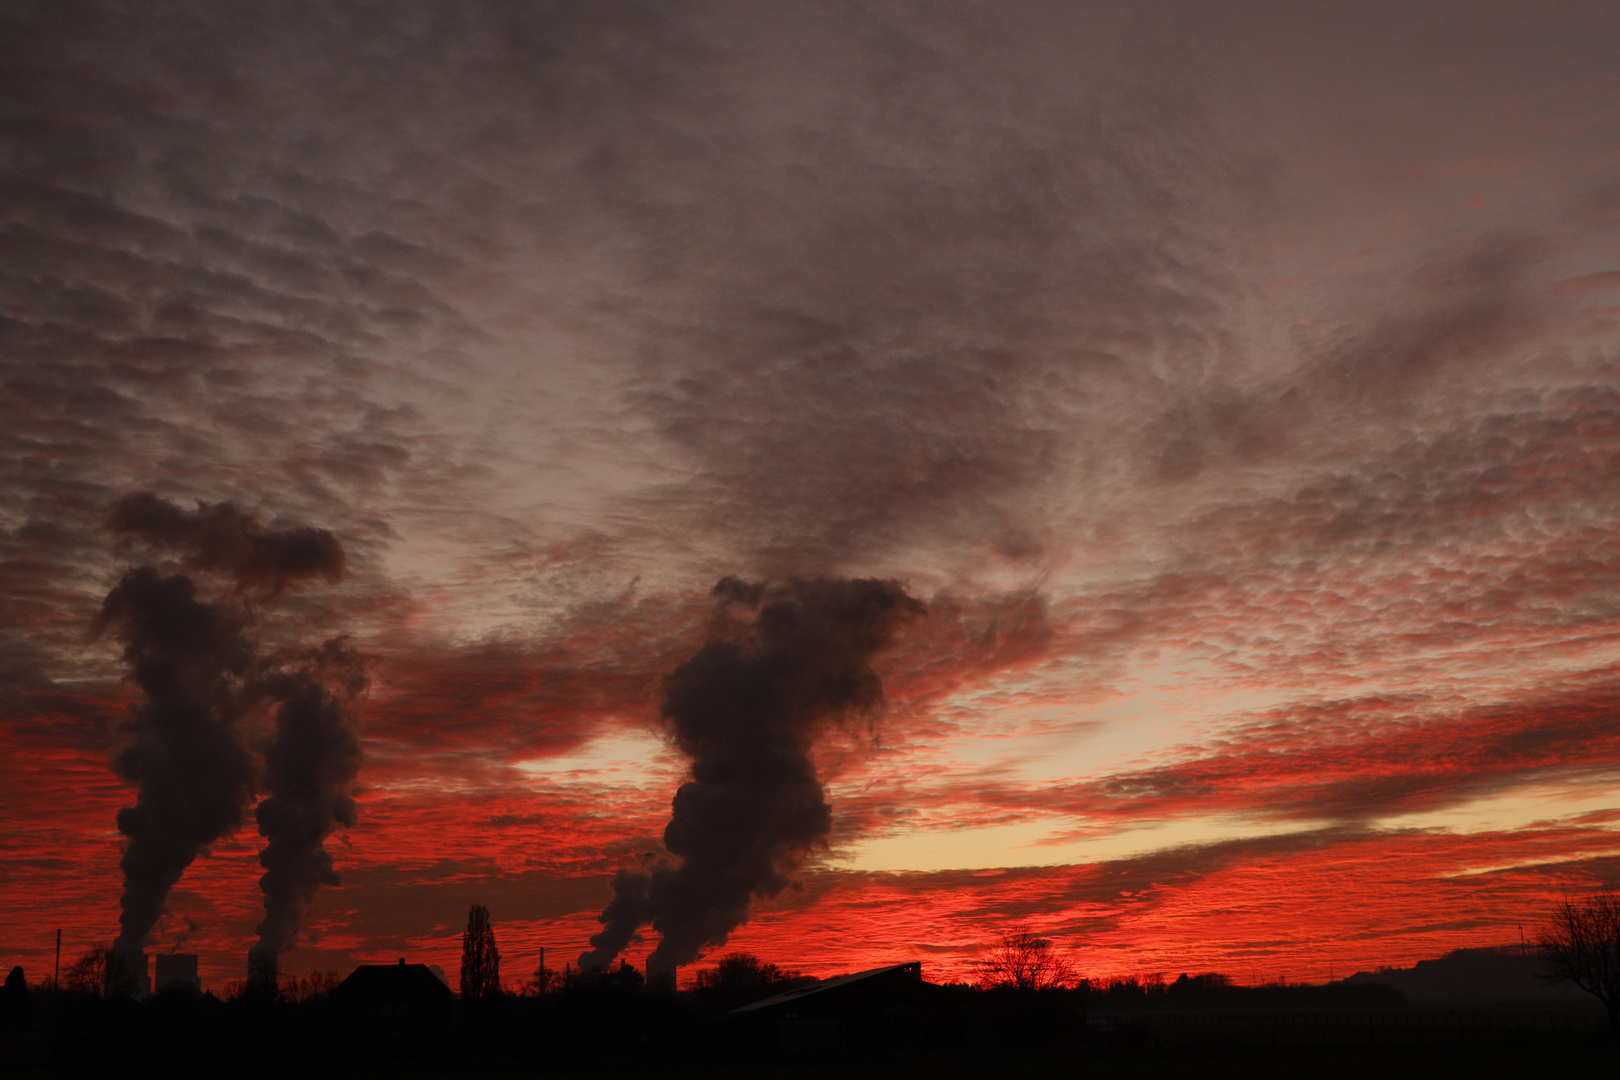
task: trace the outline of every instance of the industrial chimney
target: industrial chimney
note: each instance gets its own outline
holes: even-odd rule
[[[201,988],[198,972],[198,956],[194,954],[171,953],[156,955],[154,987],[156,992],[177,988],[200,992]]]

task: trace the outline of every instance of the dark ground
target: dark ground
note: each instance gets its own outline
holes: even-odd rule
[[[1557,1040],[1439,1044],[1416,1047],[1345,1046],[1268,1048],[1143,1048],[1121,1052],[1079,1051],[1026,1056],[958,1054],[951,1057],[871,1060],[841,1058],[797,1063],[769,1060],[710,1068],[688,1064],[667,1066],[569,1063],[552,1069],[539,1062],[360,1061],[338,1060],[325,1063],[194,1063],[186,1067],[138,1068],[106,1066],[78,1069],[0,1065],[0,1075],[32,1080],[117,1077],[141,1080],[237,1077],[250,1080],[296,1077],[300,1080],[493,1080],[552,1077],[558,1080],[635,1080],[735,1080],[752,1077],[859,1080],[947,1080],[1009,1076],[1076,1077],[1122,1080],[1300,1077],[1309,1080],[1385,1080],[1502,1077],[1599,1077],[1620,1073],[1620,1046],[1606,1038],[1570,1038]]]
[[[733,1013],[735,1002],[700,992],[668,997],[596,978],[548,995],[456,1003],[429,977],[444,999],[425,1011],[366,1013],[335,990],[298,1000],[247,994],[228,1000],[170,990],[143,1001],[71,992],[41,994],[0,1025],[0,1080],[242,1077],[246,1080],[500,1080],[504,1078],[722,1080],[750,1077],[896,1080],[1018,1077],[1120,1080],[1300,1077],[1304,1080],[1620,1076],[1620,1041],[1610,1036],[1601,1010],[1531,1003],[1465,1006],[1411,1005],[1389,988],[1180,986],[1128,993],[983,991],[902,981],[859,997],[860,981],[762,1012]]]

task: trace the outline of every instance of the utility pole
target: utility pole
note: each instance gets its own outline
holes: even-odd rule
[[[56,934],[55,967],[53,978],[53,990],[59,990],[60,959],[61,947],[61,938],[62,932],[59,927]]]

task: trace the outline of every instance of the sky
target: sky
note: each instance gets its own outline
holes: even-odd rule
[[[1307,981],[1520,939],[1560,901],[1620,876],[1620,82],[1620,7],[1610,3],[417,3],[121,4],[23,0],[0,10],[0,960],[48,975],[58,927],[66,958],[119,935],[124,857],[173,751],[136,585],[165,581],[217,627],[176,662],[207,684],[197,721],[231,753],[194,765],[218,811],[160,897],[148,948],[197,952],[206,986],[241,978],[266,912],[267,822],[308,811],[282,969],[301,974],[405,956],[455,972],[469,904],[489,906],[508,984],[586,951],[618,872],[682,865],[663,833],[698,750],[676,691],[717,648],[771,653],[760,596],[804,599],[880,581],[897,614],[847,661],[866,692],[805,704],[795,736],[826,823],[771,851],[771,878],[703,954],[739,949],[818,976],[921,958],[929,980],[963,979],[1009,927],[1028,923],[1094,978],[1219,970],[1241,981]],[[277,562],[299,539],[331,543],[320,566]],[[623,954],[639,967],[661,938],[644,925]],[[298,757],[315,730],[336,756]]]

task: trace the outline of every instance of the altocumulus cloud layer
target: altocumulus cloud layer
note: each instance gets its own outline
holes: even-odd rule
[[[223,977],[259,924],[268,949],[295,931],[331,962],[418,942],[473,901],[489,903],[507,941],[584,948],[615,869],[682,854],[660,841],[681,778],[704,763],[670,712],[667,677],[706,654],[715,580],[893,580],[928,606],[870,661],[888,706],[872,732],[831,726],[803,749],[829,828],[789,847],[731,942],[846,970],[884,961],[838,941],[884,941],[959,963],[1015,917],[1092,944],[1102,967],[1220,966],[1261,973],[1340,933],[1374,963],[1489,939],[1558,892],[1602,878],[1612,851],[1604,789],[1620,758],[1605,725],[1614,686],[1620,397],[1613,14],[1596,8],[1337,5],[1135,5],[283,4],[243,8],[20,3],[0,14],[0,731],[17,773],[5,787],[6,949],[36,959],[46,944],[14,931],[65,910],[83,942],[111,935],[120,849],[103,834],[130,791],[106,765],[143,752],[115,730],[129,700],[118,650],[142,643],[140,589],[218,616],[187,684],[215,703],[268,656],[283,680],[241,740],[220,742],[208,834],[228,835],[256,805],[241,753],[267,754],[256,817],[269,845],[216,842],[148,922],[157,942],[182,931]],[[1301,897],[1350,874],[1385,917],[1309,902],[1279,910],[1266,880],[1292,879]],[[1413,913],[1438,902],[1472,913],[1446,936],[1418,929]],[[352,716],[361,682],[350,653],[369,657],[363,771]],[[172,559],[125,580],[135,536]],[[291,769],[276,747],[322,746],[320,768]],[[1230,938],[1199,921],[1208,906],[1239,912]],[[297,564],[322,587],[281,587],[274,567]],[[811,928],[843,919],[865,931],[821,941]],[[941,915],[925,929],[908,912],[920,895]]]

